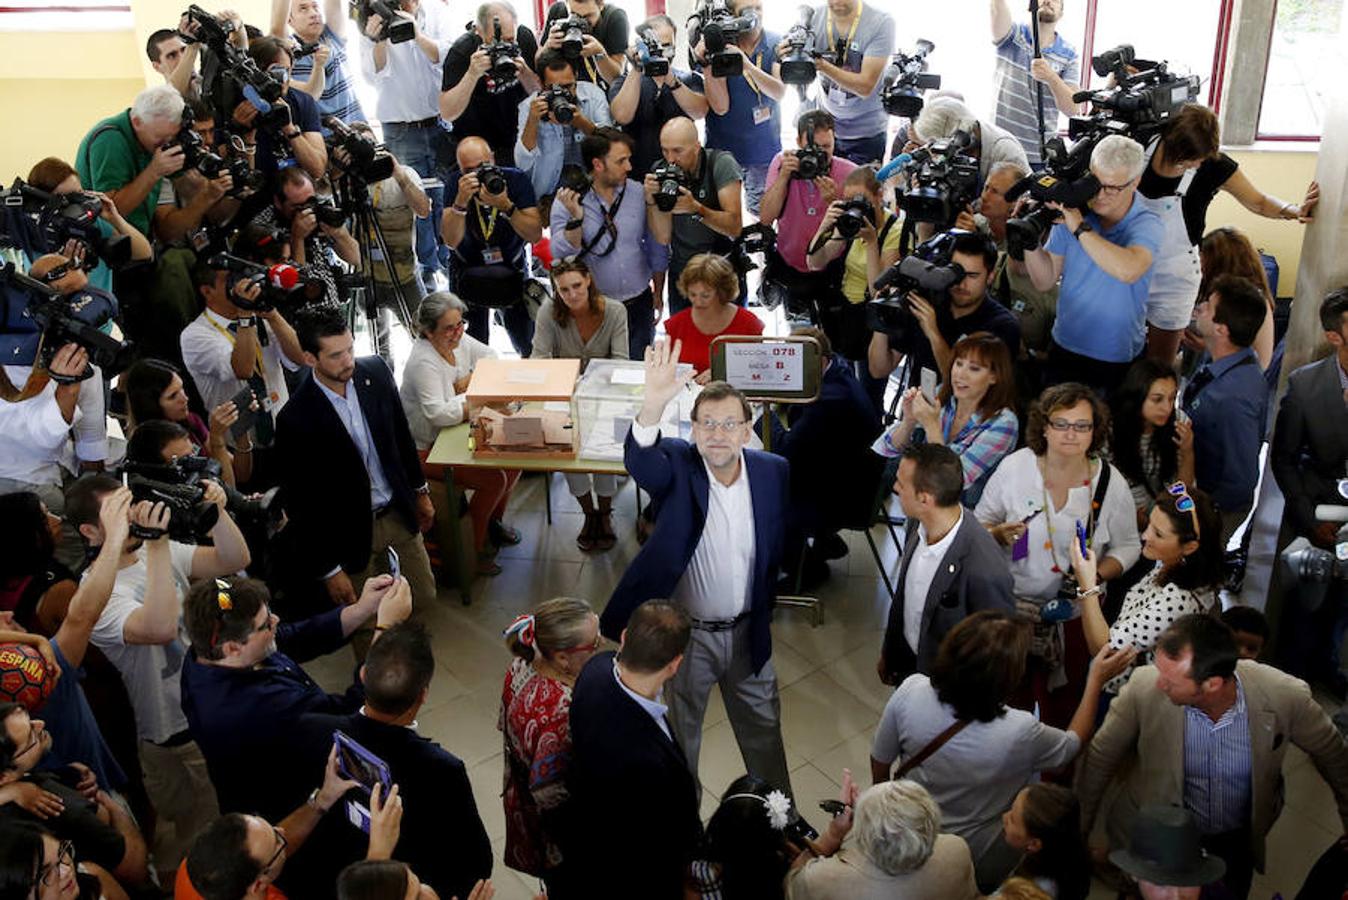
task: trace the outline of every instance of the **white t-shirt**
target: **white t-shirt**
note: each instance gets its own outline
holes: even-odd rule
[[[186,649],[190,642],[179,618],[179,637],[165,645],[129,644],[125,642],[124,627],[129,616],[142,606],[146,588],[147,573],[145,562],[146,549],[142,546],[137,552],[137,562],[118,571],[110,598],[92,633],[91,640],[121,673],[136,718],[137,734],[140,739],[160,743],[189,727],[180,703],[180,672]],[[181,600],[188,589],[195,546],[169,541],[172,575]]]
[[[988,724],[975,720],[905,776],[925,786],[942,809],[942,831],[959,835],[966,840],[976,863],[988,851],[1001,831],[1001,816],[1037,772],[1061,767],[1075,757],[1081,746],[1077,735],[1040,723],[1030,712],[1011,708]],[[953,709],[940,701],[927,675],[913,674],[898,687],[888,701],[873,742],[871,757],[884,763],[914,756],[955,721]]]
[[[247,383],[235,375],[231,361],[234,347],[234,335],[227,330],[231,321],[209,310],[204,311],[181,332],[180,341],[184,363],[199,391],[207,411],[233,398]],[[271,411],[274,417],[289,398],[282,367],[294,370],[299,368],[285,358],[270,326],[263,322],[269,342],[261,348],[264,375],[269,393]]]

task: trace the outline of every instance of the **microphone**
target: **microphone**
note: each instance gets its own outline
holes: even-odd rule
[[[911,154],[904,152],[896,156],[876,173],[876,179],[882,183],[893,175],[904,166],[908,164],[913,158]]]
[[[277,263],[267,268],[266,273],[267,282],[274,287],[287,291],[294,289],[298,285],[300,278],[299,270],[294,266],[287,263]]]

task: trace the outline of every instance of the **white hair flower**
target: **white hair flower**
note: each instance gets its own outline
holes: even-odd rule
[[[773,790],[767,794],[764,800],[769,821],[773,828],[779,831],[785,829],[789,822],[791,807],[791,802],[781,791]]]

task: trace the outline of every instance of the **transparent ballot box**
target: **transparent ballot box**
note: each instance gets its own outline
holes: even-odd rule
[[[467,391],[467,419],[472,429],[472,451],[475,457],[532,455],[540,457],[575,458],[579,445],[573,396],[580,363],[574,359],[545,360],[492,358],[479,361],[474,369]]]
[[[591,361],[576,387],[575,396],[580,445],[579,456],[584,459],[619,461],[623,458],[623,445],[630,426],[640,410],[644,397],[644,364],[639,361],[597,359]],[[686,390],[667,406],[661,424],[662,433],[669,437],[688,437],[691,407],[695,392]],[[680,363],[678,370],[680,375],[686,374],[691,378],[693,366]]]

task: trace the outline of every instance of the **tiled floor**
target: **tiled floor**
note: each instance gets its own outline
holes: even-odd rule
[[[499,900],[533,897],[534,883],[503,865],[504,823],[501,806],[502,744],[496,727],[502,680],[510,659],[499,635],[514,617],[541,599],[561,594],[583,597],[600,610],[622,571],[635,554],[633,486],[628,484],[615,504],[619,544],[607,554],[586,556],[574,546],[582,518],[559,477],[552,483],[553,523],[545,523],[541,476],[523,478],[510,506],[508,521],[523,532],[522,544],[501,552],[502,575],[474,582],[471,605],[463,607],[455,591],[442,589],[437,605],[416,613],[432,630],[438,667],[428,702],[419,715],[419,729],[466,762],[478,806],[498,857],[493,880]],[[890,692],[875,677],[874,665],[887,610],[887,596],[863,535],[849,533],[850,554],[833,564],[833,576],[818,593],[825,601],[826,623],[812,628],[807,611],[779,609],[774,624],[774,661],[781,686],[783,730],[794,790],[807,817],[823,821],[814,804],[837,793],[843,767],[849,767],[864,784],[867,780],[870,739]],[[1306,757],[1294,748],[1288,755],[1286,809],[1269,838],[1267,875],[1256,877],[1252,899],[1268,900],[1277,892],[1292,898],[1313,861],[1342,833],[1333,797]],[[744,770],[719,697],[714,694],[707,715],[700,764],[704,816],[710,815],[722,790]],[[311,663],[310,670],[329,689],[344,688],[351,676],[351,655],[343,653]],[[893,542],[878,528],[876,535],[887,563],[895,563]],[[1092,898],[1113,896],[1099,885]]]

